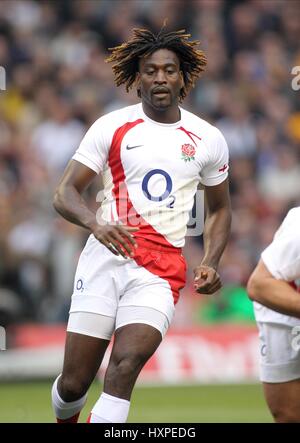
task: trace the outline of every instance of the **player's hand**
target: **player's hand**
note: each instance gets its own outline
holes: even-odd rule
[[[219,290],[222,286],[219,274],[217,272],[214,268],[203,265],[199,265],[194,270],[194,287],[197,293],[204,294],[213,294]]]
[[[115,255],[120,255],[126,258],[134,256],[134,248],[137,248],[137,244],[132,233],[137,231],[140,229],[136,227],[131,227],[124,225],[112,223],[108,223],[104,224],[98,224],[93,227],[92,232],[96,239],[101,243]]]

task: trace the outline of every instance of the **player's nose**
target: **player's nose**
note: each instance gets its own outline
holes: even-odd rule
[[[165,74],[163,70],[158,70],[157,74],[155,78],[154,83],[159,84],[161,84],[166,83],[166,79]]]

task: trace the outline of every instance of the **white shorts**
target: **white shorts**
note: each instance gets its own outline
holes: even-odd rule
[[[267,323],[263,322],[257,322],[259,331],[260,347],[260,378],[262,382],[275,383],[280,383],[298,379],[300,379],[300,352],[299,327],[290,326],[286,324]]]
[[[115,330],[126,325],[140,323],[152,326],[160,332],[163,338],[168,330],[169,322],[166,316],[162,313],[151,308],[143,307],[128,306],[126,307],[120,307],[118,310],[116,320],[115,318],[93,313],[85,312],[76,312],[70,313],[67,329],[68,332],[73,332],[103,339],[110,340]]]
[[[179,290],[184,286],[186,266],[181,251],[174,248],[166,248],[141,239],[137,239],[138,246],[133,259],[125,259],[112,253],[91,235],[80,257],[76,273],[70,311],[68,330],[74,332],[87,331],[89,335],[109,339],[116,328],[132,323],[142,323],[149,324],[157,328],[164,335],[173,318],[176,303],[179,296]],[[92,313],[107,317],[98,322],[96,316],[91,331],[87,326],[87,316],[73,316],[73,313]],[[103,325],[103,331],[96,325],[99,323]],[[79,325],[82,318],[83,324]]]

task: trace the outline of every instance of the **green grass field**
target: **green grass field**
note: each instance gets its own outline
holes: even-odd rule
[[[136,387],[133,395],[130,413],[128,421],[132,423],[209,423],[238,423],[273,422],[264,401],[261,385],[195,385],[193,386],[156,387]],[[23,423],[54,422],[50,401],[51,382],[31,382],[29,383],[14,383],[0,384],[0,423]],[[101,390],[100,384],[94,383],[90,390],[88,401],[81,415],[81,422],[85,422],[92,406],[97,399]]]

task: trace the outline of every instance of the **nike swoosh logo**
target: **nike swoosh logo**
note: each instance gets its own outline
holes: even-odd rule
[[[134,149],[140,147],[144,146],[143,145],[139,145],[131,146],[127,145],[126,148],[128,150]]]

